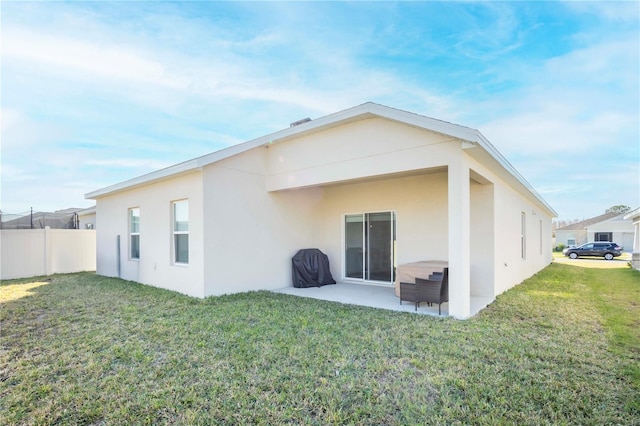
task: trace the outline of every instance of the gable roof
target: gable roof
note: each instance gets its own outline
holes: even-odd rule
[[[563,227],[556,229],[556,231],[573,230],[583,230],[589,226],[598,223],[603,222],[614,217],[624,215],[622,214],[613,212],[611,213],[607,213],[588,219],[582,221],[567,225]]]
[[[634,220],[638,218],[640,218],[640,207],[639,207],[625,214],[624,219],[627,220]]]
[[[205,166],[261,146],[296,137],[321,131],[356,121],[377,117],[384,118],[456,138],[473,146],[480,147],[518,182],[552,215],[558,215],[539,194],[478,130],[444,121],[370,102],[312,120],[306,121],[282,130],[199,157],[119,183],[85,194],[86,199],[96,199],[122,191],[198,170]]]

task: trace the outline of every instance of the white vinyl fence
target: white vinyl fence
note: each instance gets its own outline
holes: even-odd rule
[[[0,279],[8,279],[85,271],[96,271],[96,230],[56,229],[44,229],[0,230]]]

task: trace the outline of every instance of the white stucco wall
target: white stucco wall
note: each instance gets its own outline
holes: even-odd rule
[[[396,211],[396,251],[397,263],[401,264],[425,260],[448,260],[447,217],[447,175],[442,173],[400,177],[376,181],[330,186],[326,187],[325,192],[323,246],[327,248],[327,253],[334,268],[335,279],[344,279],[344,214],[392,211]]]
[[[496,206],[495,213],[496,241],[496,295],[501,293],[526,279],[545,267],[552,261],[551,246],[551,218],[515,192],[503,185],[496,185]],[[525,213],[526,227],[526,252],[525,259],[522,259],[520,238],[521,232],[521,213]]]
[[[317,188],[270,193],[266,191],[266,148],[258,148],[208,166],[204,168],[204,208],[206,212],[204,228],[204,248],[206,260],[204,267],[206,296],[253,290],[282,288],[291,285],[291,257],[301,248],[318,248],[322,230],[321,223],[323,199],[323,189]]]
[[[89,214],[80,214],[79,217],[79,229],[96,229],[96,212]]]
[[[267,188],[271,191],[327,184],[373,176],[381,176],[399,173],[419,172],[425,169],[447,165],[451,156],[456,154],[460,147],[460,143],[446,136],[380,118],[370,118],[329,129],[325,131],[274,144],[268,147],[267,170],[269,174]]]
[[[173,290],[198,297],[204,297],[203,274],[204,263],[203,252],[203,216],[202,173],[196,172],[164,181],[97,199],[97,220],[101,223],[97,230],[97,274],[109,276],[118,276],[118,260],[116,256],[116,237],[120,234],[120,277],[126,279]],[[176,265],[172,260],[172,202],[182,199],[189,199],[189,265]],[[140,260],[129,259],[129,208],[140,208]]]
[[[493,269],[493,294],[497,295],[520,283],[550,264],[552,260],[551,242],[552,236],[552,214],[518,192],[502,178],[502,173],[496,173],[473,157],[471,150],[467,150],[469,164],[475,174],[481,175],[477,179],[487,180],[489,184],[472,186],[471,193],[472,236],[471,240],[472,254],[472,284],[472,295],[476,291],[481,291],[483,296],[489,293],[489,283],[492,278],[490,269]],[[526,220],[526,257],[522,260],[520,239],[521,231],[521,215],[524,211]],[[488,216],[491,207],[477,208],[484,203],[493,203],[493,217]],[[486,268],[487,262],[493,262],[493,268]],[[486,278],[478,278],[477,272]],[[485,244],[484,240],[493,239]],[[494,256],[488,255],[493,250]]]
[[[495,297],[495,271],[496,263],[495,230],[496,226],[494,217],[495,213],[494,184],[481,184],[472,181],[470,187],[470,276],[471,296]]]

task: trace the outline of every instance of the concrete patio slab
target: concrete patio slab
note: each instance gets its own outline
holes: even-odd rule
[[[273,292],[291,295],[354,305],[364,306],[388,310],[438,316],[438,305],[428,306],[424,302],[415,311],[415,304],[407,301],[400,304],[399,298],[395,296],[395,290],[393,286],[382,286],[347,283],[337,283],[339,284],[307,288],[295,288],[291,286],[273,290]],[[492,302],[490,298],[477,298],[471,297],[471,316],[475,314]],[[442,317],[448,316],[448,303],[443,303],[441,309]]]

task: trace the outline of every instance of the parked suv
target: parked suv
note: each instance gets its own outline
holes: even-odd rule
[[[623,248],[612,242],[596,242],[594,243],[587,243],[580,246],[563,250],[563,254],[572,259],[584,256],[592,256],[603,257],[607,260],[611,260],[615,257],[621,256]]]

